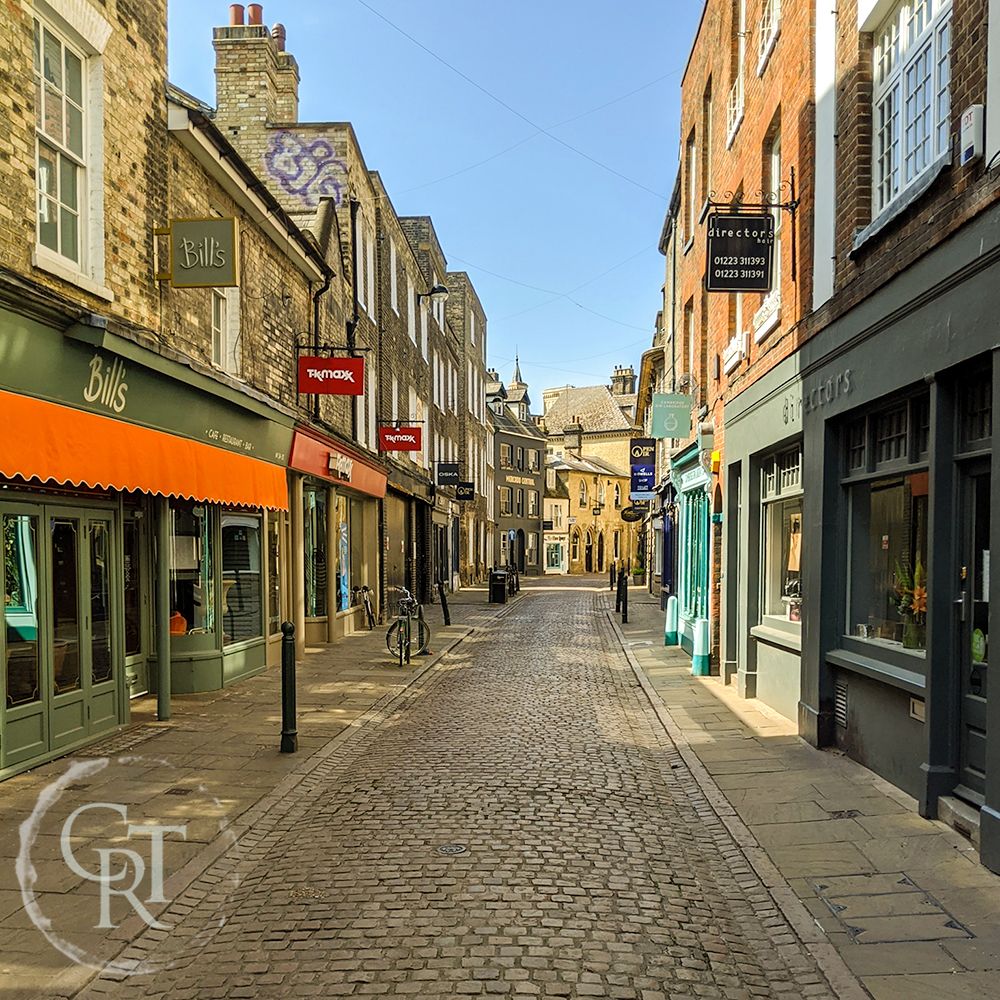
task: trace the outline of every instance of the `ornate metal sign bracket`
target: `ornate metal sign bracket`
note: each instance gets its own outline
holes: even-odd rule
[[[734,213],[748,212],[765,214],[776,210],[789,212],[791,216],[791,276],[794,283],[797,279],[797,228],[795,222],[797,210],[800,204],[796,191],[796,180],[794,165],[789,171],[789,180],[781,182],[776,190],[766,191],[761,189],[752,193],[757,200],[752,202],[744,201],[742,193],[733,191],[710,191],[699,218],[699,224],[703,224],[711,210],[716,209],[728,210]]]

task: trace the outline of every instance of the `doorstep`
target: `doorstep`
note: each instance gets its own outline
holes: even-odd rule
[[[789,903],[786,915],[805,941],[810,933],[833,947],[875,1000],[1000,996],[1000,924],[1000,878],[982,867],[971,842],[944,823],[919,817],[914,799],[837,751],[814,749],[797,736],[794,724],[756,700],[743,699],[717,677],[692,677],[689,657],[676,648],[663,647],[663,614],[656,603],[633,599],[625,626],[611,613],[628,656],[662,719],[716,809],[775,898]]]

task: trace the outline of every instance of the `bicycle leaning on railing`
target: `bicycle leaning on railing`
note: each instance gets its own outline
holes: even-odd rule
[[[397,618],[389,628],[386,637],[387,648],[398,660],[400,666],[410,662],[411,656],[425,653],[429,645],[431,637],[430,627],[423,618],[420,605],[410,592],[403,586],[396,590],[403,595],[399,602]]]

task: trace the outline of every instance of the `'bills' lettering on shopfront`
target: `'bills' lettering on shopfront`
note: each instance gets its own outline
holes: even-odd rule
[[[329,358],[304,356],[299,358],[298,373],[298,390],[300,394],[339,395],[364,395],[364,358]]]
[[[125,380],[126,371],[124,364],[116,358],[106,365],[99,355],[95,355],[90,362],[90,376],[87,386],[83,392],[83,398],[89,403],[97,403],[116,413],[122,413],[126,406],[126,394],[129,386]]]
[[[398,428],[379,428],[379,442],[380,450],[384,452],[393,451],[420,451],[422,446],[422,429],[417,427],[402,427]]]

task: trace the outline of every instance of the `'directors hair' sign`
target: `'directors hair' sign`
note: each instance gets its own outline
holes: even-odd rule
[[[772,288],[775,227],[773,214],[728,214],[714,213],[708,219],[706,290],[710,292],[767,292]]]

